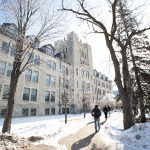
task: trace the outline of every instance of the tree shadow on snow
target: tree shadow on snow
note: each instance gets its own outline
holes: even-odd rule
[[[91,143],[91,139],[94,137],[95,133],[92,134],[87,137],[76,142],[72,145],[71,150],[78,150],[89,145]]]

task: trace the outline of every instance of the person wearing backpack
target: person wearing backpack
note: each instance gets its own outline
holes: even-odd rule
[[[100,130],[100,121],[101,111],[98,107],[98,105],[95,105],[95,106],[91,113],[94,118],[95,128],[95,132],[99,132],[97,131]]]

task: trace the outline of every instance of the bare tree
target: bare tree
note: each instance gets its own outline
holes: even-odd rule
[[[77,0],[78,6],[78,8],[66,8],[64,5],[64,0],[62,0],[62,10],[68,11],[73,13],[76,14],[76,17],[83,21],[88,22],[86,23],[91,24],[92,28],[95,33],[99,33],[104,35],[107,47],[108,47],[114,66],[115,72],[115,81],[117,85],[122,102],[123,108],[123,117],[124,129],[128,129],[129,128],[135,124],[135,121],[132,110],[132,94],[133,88],[132,90],[131,80],[128,63],[127,56],[127,49],[129,45],[131,40],[134,36],[144,32],[145,31],[150,29],[150,27],[142,29],[137,29],[130,32],[128,37],[124,37],[123,39],[120,39],[117,33],[118,29],[118,26],[120,22],[118,22],[118,15],[119,5],[118,5],[120,0],[116,0],[108,1],[111,6],[111,10],[110,11],[112,18],[110,19],[111,21],[111,25],[110,30],[104,22],[99,20],[99,18],[94,16],[94,14],[90,11],[91,10],[86,8],[85,4],[85,0]],[[118,56],[116,53],[116,45],[120,51],[120,55],[122,63],[122,67],[120,67],[120,64]]]
[[[11,75],[10,88],[8,101],[6,117],[5,118],[2,130],[3,133],[7,132],[10,133],[11,127],[11,123],[13,111],[13,109],[15,101],[14,96],[15,98],[16,89],[19,77],[23,71],[27,68],[31,61],[30,61],[32,56],[33,50],[37,41],[43,42],[44,40],[48,40],[53,38],[57,35],[58,37],[59,30],[58,30],[61,25],[61,23],[63,20],[62,13],[58,14],[57,10],[56,10],[52,7],[52,3],[51,3],[49,8],[47,8],[45,4],[46,2],[45,0],[39,1],[41,0],[8,0],[6,1],[2,1],[1,8],[1,12],[7,14],[13,23],[15,23],[17,27],[16,29],[16,33],[12,35],[14,42],[15,42],[16,52],[13,64],[13,69]],[[30,30],[34,30],[35,35],[36,34],[31,42],[28,42],[26,38],[28,34],[32,31]],[[30,52],[30,56],[28,58],[26,57]]]

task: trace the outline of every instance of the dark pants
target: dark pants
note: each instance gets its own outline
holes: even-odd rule
[[[105,119],[107,119],[107,112],[104,112],[105,116]]]
[[[100,117],[94,117],[95,129],[96,133],[100,128]]]

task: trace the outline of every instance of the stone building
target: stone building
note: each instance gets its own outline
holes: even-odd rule
[[[67,35],[67,39],[55,41],[54,47],[50,44],[45,45],[39,48],[39,42],[37,39],[33,46],[34,47],[33,52],[29,51],[24,61],[27,61],[27,58],[30,58],[30,64],[22,74],[20,75],[16,91],[14,108],[13,117],[28,116],[35,116],[57,114],[63,114],[66,108],[68,113],[79,113],[86,109],[86,111],[90,111],[94,104],[98,104],[98,101],[106,94],[111,92],[111,82],[103,75],[102,75],[95,70],[93,70],[92,55],[91,48],[88,44],[82,43],[77,35],[73,32]],[[13,63],[15,54],[15,36],[17,36],[16,31],[16,26],[13,24],[6,23],[8,24],[3,24],[0,28],[0,118],[5,116],[8,97],[11,72],[13,67]],[[35,36],[28,36],[26,39],[27,43],[32,40]]]

